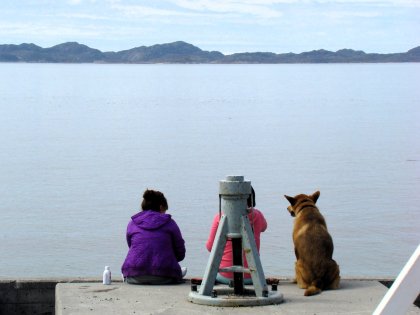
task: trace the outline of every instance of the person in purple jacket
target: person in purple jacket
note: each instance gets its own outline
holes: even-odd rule
[[[169,284],[182,282],[182,273],[181,268],[178,262],[183,260],[185,256],[185,242],[181,234],[179,227],[169,214],[165,214],[169,206],[163,193],[153,190],[146,190],[143,195],[143,200],[141,205],[142,211],[131,217],[131,221],[128,224],[126,237],[129,249],[127,256],[122,266],[122,272],[124,277],[124,281],[131,284]]]

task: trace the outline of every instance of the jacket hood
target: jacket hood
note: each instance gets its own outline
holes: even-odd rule
[[[171,220],[171,215],[150,210],[144,210],[131,217],[131,218],[134,223],[134,224],[143,229],[150,230],[152,230],[157,229],[166,224]]]

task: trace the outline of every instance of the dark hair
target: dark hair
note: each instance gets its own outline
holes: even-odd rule
[[[143,196],[143,200],[141,204],[142,211],[143,210],[152,210],[158,212],[160,212],[160,207],[162,206],[166,211],[168,208],[168,204],[166,199],[163,193],[159,191],[151,190],[147,189],[144,193]]]
[[[255,192],[252,186],[251,187],[251,193],[247,200],[247,203],[248,207],[255,207],[256,203],[255,196]],[[252,198],[251,200],[251,196],[252,194]]]

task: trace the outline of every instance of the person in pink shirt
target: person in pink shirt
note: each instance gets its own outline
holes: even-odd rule
[[[267,223],[265,218],[261,211],[255,208],[255,191],[251,186],[252,192],[252,199],[249,197],[247,201],[249,214],[248,213],[248,218],[253,229],[256,243],[258,251],[260,250],[260,234],[267,229]],[[233,264],[232,243],[229,238],[227,241],[219,268],[231,267]],[[215,214],[208,239],[206,243],[206,247],[209,252],[211,251],[217,230],[219,222],[219,214]],[[233,280],[233,272],[221,272],[217,274],[216,281],[223,284],[229,284],[231,280]],[[244,285],[252,284],[252,280],[250,274],[246,273],[244,275]],[[244,266],[247,267],[247,262],[244,254],[243,257]]]

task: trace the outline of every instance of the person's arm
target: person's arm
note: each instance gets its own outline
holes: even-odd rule
[[[172,235],[173,245],[175,256],[178,262],[183,260],[185,257],[186,252],[185,243],[180,230],[178,226],[174,220],[172,220],[173,224],[172,229]]]
[[[264,232],[267,228],[268,225],[266,220],[264,216],[261,211],[259,211],[261,220],[261,232]]]
[[[248,214],[248,217],[252,226],[260,233],[264,232],[267,228],[267,222],[262,212],[257,209],[254,208],[250,214]]]
[[[206,243],[206,247],[209,252],[211,251],[214,241],[216,233],[218,228],[219,220],[219,214],[216,214],[213,220],[208,239]]]
[[[129,249],[131,246],[131,239],[132,233],[130,233],[132,222],[133,221],[130,221],[127,227],[126,235],[126,239]]]

